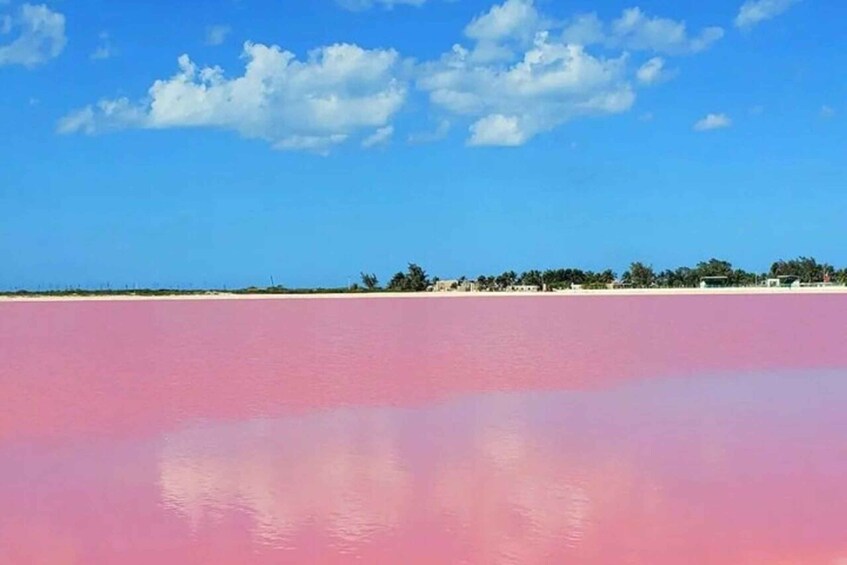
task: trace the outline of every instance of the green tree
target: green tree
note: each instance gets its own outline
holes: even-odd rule
[[[656,276],[652,267],[639,262],[636,262],[631,264],[629,272],[633,286],[641,288],[646,288],[652,286],[655,282]]]
[[[698,285],[699,279],[695,270],[688,267],[680,267],[673,271],[673,276],[671,280],[671,286],[679,288],[680,287],[694,287]]]
[[[394,292],[401,292],[406,290],[408,285],[407,280],[406,274],[402,272],[398,272],[393,276],[389,282],[387,289]]]
[[[600,273],[596,273],[592,278],[591,282],[596,283],[609,284],[613,283],[616,279],[616,274],[612,269],[607,269]]]
[[[830,265],[825,263],[820,265],[814,258],[806,257],[799,257],[799,258],[787,261],[779,260],[772,265],[770,272],[771,276],[786,276],[795,275],[800,277],[801,281],[809,283],[816,282],[822,282],[826,272],[831,274],[836,270]]]
[[[655,282],[656,286],[664,288],[669,288],[673,286],[674,278],[674,271],[667,269],[666,270],[659,272],[656,276]]]
[[[370,290],[374,290],[378,288],[379,282],[377,276],[374,274],[370,274],[362,272],[360,274],[362,283],[366,289]]]
[[[491,276],[481,275],[477,279],[477,284],[480,290],[490,291],[495,289],[496,284],[495,282],[495,278]]]
[[[409,291],[416,292],[426,291],[430,283],[427,275],[423,268],[414,263],[410,263],[407,272],[407,282]]]
[[[707,261],[700,262],[694,270],[696,275],[697,283],[704,277],[727,277],[727,282],[731,285],[735,285],[739,284],[737,274],[731,263],[726,261],[713,258]]]
[[[731,278],[732,284],[740,286],[755,286],[759,279],[758,273],[748,272],[742,269],[736,269]]]
[[[519,283],[523,285],[535,285],[541,287],[543,284],[542,273],[537,270],[531,270],[523,273],[519,278]]]
[[[733,265],[729,262],[713,258],[708,261],[698,263],[696,269],[698,277],[715,276],[725,276],[731,279],[734,273]]]
[[[570,286],[573,282],[567,278],[563,269],[548,269],[542,273],[542,283],[549,288],[552,288],[562,286]]]
[[[399,272],[394,275],[388,285],[388,290],[399,292],[419,292],[426,291],[430,283],[430,281],[425,271],[421,267],[414,263],[410,263],[405,273]]]
[[[496,277],[495,282],[497,289],[503,290],[515,285],[518,280],[518,275],[513,271],[508,271]]]

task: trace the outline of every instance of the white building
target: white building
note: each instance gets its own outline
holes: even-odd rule
[[[801,285],[800,277],[793,275],[785,275],[767,279],[766,284],[767,288],[799,288]]]
[[[538,292],[542,289],[537,285],[514,285],[506,289],[512,292]]]

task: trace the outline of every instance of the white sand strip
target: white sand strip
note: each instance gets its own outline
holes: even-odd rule
[[[125,301],[162,301],[243,300],[310,300],[333,299],[442,299],[530,297],[548,299],[584,297],[617,296],[690,296],[739,295],[795,295],[818,294],[847,294],[847,286],[831,286],[829,287],[775,288],[655,289],[573,290],[551,292],[461,292],[379,293],[298,294],[253,294],[211,293],[196,295],[179,295],[145,296],[128,294],[101,296],[75,296],[71,295],[57,296],[34,295],[26,296],[0,296],[0,302],[74,302]]]

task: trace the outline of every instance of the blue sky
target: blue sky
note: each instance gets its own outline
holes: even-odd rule
[[[847,218],[845,118],[847,111],[843,22],[847,5],[819,0],[716,0],[707,3],[601,0],[452,0],[228,0],[170,3],[53,0],[46,4],[0,1],[0,288],[84,286],[240,286],[253,284],[342,285],[368,270],[384,279],[414,260],[441,277],[563,266],[624,269],[634,259],[669,268],[717,256],[750,269],[767,269],[771,260],[804,254],[847,265],[844,225]]]

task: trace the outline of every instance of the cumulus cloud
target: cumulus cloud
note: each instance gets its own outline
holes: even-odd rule
[[[440,61],[427,67],[418,85],[429,93],[432,103],[452,113],[471,117],[477,120],[471,127],[470,145],[519,145],[541,132],[546,131],[577,117],[617,113],[629,109],[634,101],[635,95],[625,76],[626,55],[611,59],[598,58],[588,54],[581,46],[550,42],[548,34],[540,33],[532,47],[518,63],[506,65],[487,65],[474,62],[466,49],[457,47]]]
[[[516,146],[523,145],[529,137],[529,132],[523,127],[516,116],[507,116],[500,114],[491,114],[475,122],[470,128],[471,136],[467,143],[472,146],[498,145],[502,146]]]
[[[397,76],[400,64],[399,54],[392,50],[367,50],[352,44],[338,44],[314,49],[303,61],[279,47],[247,42],[242,57],[247,63],[242,76],[228,79],[220,67],[199,67],[186,55],[179,57],[179,71],[172,77],[155,81],[144,100],[133,102],[125,98],[102,100],[96,104],[75,111],[61,119],[57,127],[60,133],[95,133],[112,129],[131,128],[157,129],[187,127],[203,127],[233,130],[248,138],[264,139],[276,148],[287,150],[304,149],[323,152],[361,132],[385,127],[406,100],[406,86]]]
[[[344,9],[352,11],[362,11],[377,7],[381,7],[385,9],[392,9],[398,6],[422,6],[428,0],[336,0],[337,4]]]
[[[368,148],[388,141],[395,133],[391,120],[406,101],[406,79],[413,75],[416,87],[426,95],[440,123],[436,130],[410,134],[409,143],[421,143],[445,138],[453,122],[468,128],[467,144],[515,146],[576,119],[617,114],[631,110],[636,98],[636,88],[661,82],[671,76],[667,60],[670,56],[700,52],[722,37],[723,29],[713,27],[690,33],[684,22],[647,15],[638,8],[625,9],[619,18],[604,23],[594,13],[559,21],[540,12],[534,0],[502,0],[475,17],[464,27],[464,40],[436,59],[418,63],[403,59],[392,49],[367,49],[343,43],[315,49],[304,60],[275,46],[246,43],[243,54],[247,67],[241,76],[228,77],[219,66],[198,67],[186,54],[179,58],[179,72],[152,85],[144,98],[133,100],[127,98],[105,99],[66,115],[57,126],[61,133],[93,133],[122,128],[147,128],[204,127],[233,130],[246,137],[264,139],[278,149],[326,152],[335,145],[351,141]],[[425,4],[425,0],[338,0],[351,9]],[[209,43],[223,41],[229,28],[207,30]],[[630,52],[647,51],[639,66],[630,66]]]
[[[616,19],[605,23],[595,14],[583,14],[562,23],[541,13],[533,0],[505,0],[478,16],[464,29],[470,46],[457,45],[438,61],[423,64],[417,86],[428,93],[431,103],[449,113],[470,118],[468,145],[521,145],[537,135],[580,117],[608,115],[627,111],[633,106],[636,96],[633,84],[650,85],[670,77],[664,56],[654,56],[633,72],[629,67],[629,51],[647,51],[669,56],[702,52],[724,35],[720,27],[708,27],[691,34],[684,22],[648,15],[638,8],[627,9]],[[602,47],[601,53],[592,53],[589,48],[595,45]]]
[[[699,131],[706,131],[727,128],[732,125],[732,120],[725,114],[720,113],[720,114],[711,113],[694,124],[694,130]]]
[[[725,35],[721,27],[707,27],[694,35],[689,34],[686,22],[667,18],[647,16],[638,6],[624,10],[620,17],[609,23],[604,22],[595,14],[584,14],[577,16],[568,22],[563,31],[564,41],[586,45],[601,44],[611,48],[649,51],[671,55],[679,55],[696,53],[706,50]]]
[[[422,65],[417,86],[429,94],[430,102],[448,113],[471,118],[468,145],[521,145],[536,135],[552,129],[578,117],[619,113],[628,110],[634,102],[635,94],[627,76],[627,54],[609,58],[591,55],[582,45],[565,42],[539,26],[552,27],[548,20],[538,13],[532,0],[507,0],[473,20],[464,33],[476,43],[470,48],[457,45],[437,61]]]
[[[231,31],[230,27],[226,25],[213,25],[207,27],[206,30],[205,41],[206,45],[215,46],[223,44]]]
[[[465,29],[465,33],[468,37],[478,40],[498,40],[510,37],[531,34],[540,18],[535,8],[532,0],[506,0],[503,4],[494,6],[488,11],[475,18]]]
[[[662,80],[668,76],[668,72],[665,69],[665,60],[660,57],[654,57],[646,62],[637,70],[636,75],[639,82],[647,85],[656,83]]]
[[[44,5],[22,4],[15,14],[0,16],[0,31],[3,36],[12,34],[15,38],[7,42],[0,36],[0,66],[9,65],[21,65],[27,67],[34,67],[58,56],[63,50],[67,41],[65,34],[65,17],[60,13],[53,11]]]
[[[488,11],[479,15],[470,22],[464,30],[465,36],[476,43],[470,57],[478,62],[488,62],[514,59],[516,53],[531,44],[535,35],[541,28],[543,20],[534,5],[533,0],[506,0],[501,4],[492,6]]]
[[[736,27],[748,29],[762,22],[773,18],[783,13],[801,0],[747,0],[740,8],[735,20]]]
[[[464,31],[470,45],[456,45],[439,60],[421,65],[417,85],[429,95],[431,103],[448,113],[472,119],[467,142],[471,146],[492,145],[514,146],[524,144],[535,136],[581,117],[609,115],[628,111],[636,99],[634,84],[650,85],[670,77],[664,57],[654,56],[633,72],[629,67],[629,51],[650,51],[667,55],[691,54],[705,50],[724,35],[722,28],[712,27],[691,34],[684,22],[647,15],[638,8],[625,9],[619,18],[607,23],[594,14],[581,15],[563,23],[541,13],[533,0],[505,0],[473,19]],[[588,50],[594,44],[603,47],[599,54]]]
[[[378,129],[371,135],[365,138],[362,142],[362,147],[369,148],[385,144],[389,142],[394,133],[394,127],[390,125]]]

